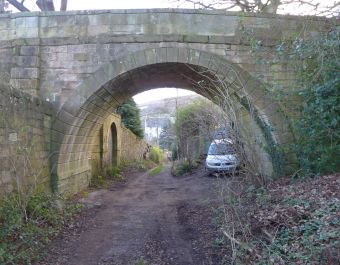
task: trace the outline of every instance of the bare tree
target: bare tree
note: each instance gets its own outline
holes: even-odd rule
[[[308,12],[317,15],[321,15],[338,16],[340,12],[340,2],[338,1],[312,0],[169,0],[173,3],[177,4],[179,7],[185,4],[192,4],[194,8],[203,9],[219,9],[249,12],[270,13],[274,14],[279,12],[282,13],[288,13],[288,11],[286,10],[297,9],[301,10],[301,14]]]
[[[5,4],[8,4],[14,7],[18,10],[22,12],[27,12],[32,11],[24,5],[25,1],[26,0],[20,0],[22,1],[16,0],[0,0],[0,13],[5,11],[5,9],[9,6]],[[36,6],[42,11],[55,11],[54,1],[52,0],[37,0],[36,2]],[[61,0],[60,9],[62,11],[66,11],[67,7],[68,0]]]
[[[8,4],[9,3],[5,2],[5,0],[0,0],[0,13],[5,12],[5,10],[8,6]]]
[[[67,5],[68,1],[66,0],[61,0],[61,3],[60,10],[63,11],[67,10]]]

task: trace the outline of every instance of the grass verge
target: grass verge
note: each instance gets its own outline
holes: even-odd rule
[[[161,164],[159,165],[151,170],[150,169],[149,176],[155,176],[159,174],[163,171],[164,167],[163,164]]]
[[[109,167],[105,169],[100,173],[92,177],[90,184],[90,187],[95,188],[108,188],[111,182],[114,181],[122,181],[124,180],[124,176],[122,175],[120,167]]]
[[[60,231],[65,223],[70,221],[75,215],[81,211],[83,205],[64,200],[59,196],[40,191],[37,191],[30,195],[17,193],[13,193],[1,199],[0,204],[0,264],[8,265],[21,264],[31,264],[42,256],[41,249],[55,237]]]
[[[188,173],[190,173],[199,166],[200,160],[194,161],[190,163],[188,161],[184,160],[178,160],[176,161],[175,161],[172,167],[171,174],[172,172],[172,175],[176,176],[176,177],[184,175]]]

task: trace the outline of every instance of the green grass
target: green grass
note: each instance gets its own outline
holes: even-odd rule
[[[135,264],[136,265],[146,265],[146,262],[141,258],[137,260]]]
[[[149,173],[149,176],[155,176],[162,172],[164,167],[163,164],[161,164],[151,170]]]
[[[121,173],[121,169],[118,167],[110,167],[103,169],[101,173],[93,176],[90,183],[90,187],[95,188],[108,188],[112,182],[113,181],[120,181],[124,180],[124,176]]]
[[[41,249],[55,237],[59,233],[62,228],[64,223],[71,221],[74,215],[82,210],[82,205],[66,201],[58,196],[41,191],[37,191],[30,195],[18,193],[13,193],[1,199],[0,204],[0,264],[8,265],[21,264],[30,264],[39,259],[41,255]]]
[[[175,176],[181,176],[192,171],[193,169],[197,168],[199,164],[198,165],[197,161],[193,161],[191,164],[187,161],[183,161],[177,160],[179,161],[175,161],[175,162],[172,169],[172,174]]]

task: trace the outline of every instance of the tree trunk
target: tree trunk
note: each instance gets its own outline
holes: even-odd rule
[[[28,12],[31,11],[24,6],[24,5],[16,0],[7,0],[8,2],[9,3],[20,11],[23,12]]]
[[[39,8],[43,11],[55,11],[53,0],[37,0],[36,3]]]
[[[263,12],[266,13],[276,14],[279,6],[281,4],[281,0],[271,0],[269,4],[263,8]]]
[[[67,6],[68,0],[61,0],[60,12],[61,11],[66,11],[67,10]]]
[[[3,13],[5,10],[5,0],[0,0],[0,13]]]

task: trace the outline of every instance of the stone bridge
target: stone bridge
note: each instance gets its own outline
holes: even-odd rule
[[[294,85],[294,72],[288,68],[286,63],[266,64],[260,63],[263,59],[270,60],[274,57],[276,44],[283,39],[290,39],[299,36],[307,38],[329,30],[334,22],[325,18],[244,14],[236,12],[166,9],[154,9],[152,10],[114,10],[26,13],[6,14],[0,16],[0,76],[3,83],[7,83],[15,90],[22,91],[40,102],[40,106],[49,105],[49,111],[42,116],[40,126],[44,129],[40,136],[49,134],[49,147],[44,149],[40,159],[48,159],[49,167],[54,185],[62,191],[75,192],[88,185],[92,173],[105,164],[118,163],[121,146],[130,141],[121,138],[119,119],[114,113],[118,104],[131,96],[150,89],[162,87],[175,87],[193,90],[213,100],[213,94],[194,85],[203,79],[199,71],[206,71],[228,82],[240,101],[247,99],[254,108],[257,117],[249,117],[245,120],[256,132],[256,138],[263,139],[267,144],[282,145],[291,140],[291,133],[279,106],[268,91],[272,89],[290,90]],[[259,153],[259,160],[264,174],[273,174],[272,156],[262,149]],[[256,53],[256,58],[252,55],[253,47],[260,44],[262,49]],[[132,149],[137,143],[131,143],[124,150]],[[8,141],[8,133],[3,141]]]

